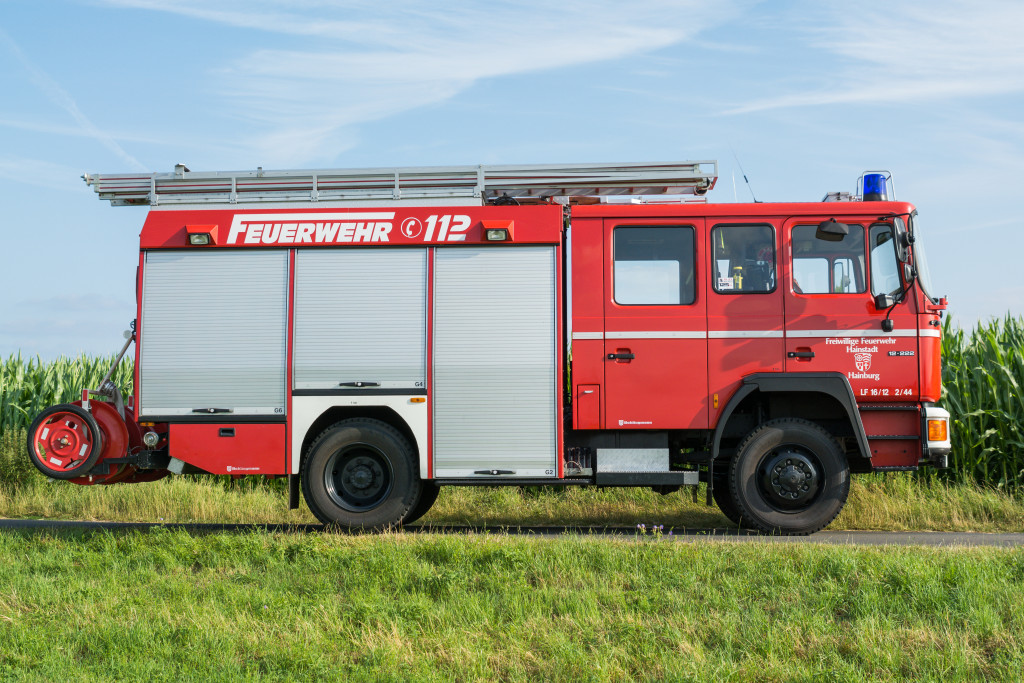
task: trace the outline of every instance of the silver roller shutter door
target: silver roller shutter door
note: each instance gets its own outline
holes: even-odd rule
[[[235,415],[283,415],[285,410],[285,361],[287,333],[288,262],[286,251],[159,251],[147,252],[144,273],[141,336],[140,416],[193,415],[195,409],[226,409]]]
[[[337,389],[342,383],[371,382],[382,388],[424,389],[425,380],[426,249],[387,249],[302,250],[297,254],[296,269],[294,356],[294,389]]]
[[[482,248],[438,248],[435,263],[433,411],[435,475],[439,477],[473,477],[478,470],[500,469],[514,471],[517,478],[555,475],[556,433],[556,375],[554,247],[486,247]]]

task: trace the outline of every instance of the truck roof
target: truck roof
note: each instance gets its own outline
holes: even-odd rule
[[[633,217],[667,217],[686,216],[699,217],[734,216],[781,217],[808,215],[850,216],[906,214],[915,210],[911,203],[897,201],[799,202],[713,203],[599,204],[572,206],[572,216],[577,217],[599,217],[614,218],[626,216]]]

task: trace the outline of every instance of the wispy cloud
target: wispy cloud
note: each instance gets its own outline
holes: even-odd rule
[[[98,128],[80,109],[72,96],[46,73],[32,62],[6,32],[0,29],[0,43],[10,51],[27,72],[34,85],[38,88],[54,103],[66,111],[76,122],[83,131],[137,170],[145,170],[144,166],[132,156],[126,152],[112,136]]]
[[[822,74],[822,84],[816,88],[751,101],[730,110],[733,114],[791,107],[862,103],[895,103],[962,98],[1024,91],[1024,53],[1019,44],[1020,27],[1024,25],[1024,5],[1016,0],[930,0],[922,2],[887,4],[874,11],[863,6],[853,13],[846,3],[830,3],[812,10],[813,25],[804,31],[809,48],[837,56],[844,67]]]
[[[63,191],[80,191],[84,186],[81,180],[81,171],[68,166],[41,160],[21,157],[0,156],[0,178],[7,180]]]
[[[77,126],[61,125],[43,122],[0,118],[0,127],[61,136],[93,138],[92,133]],[[151,144],[172,144],[163,138],[133,134],[120,133],[108,135],[113,139],[128,142],[133,142]]]
[[[355,142],[355,125],[451,99],[480,80],[615,59],[687,41],[710,26],[732,17],[737,2],[706,3],[695,0],[652,0],[639,7],[628,2],[572,0],[554,3],[539,0],[480,3],[470,0],[431,4],[409,0],[385,3],[299,0],[283,7],[268,0],[107,0],[107,4],[173,13],[241,29],[308,38],[308,48],[256,50],[218,69],[219,88],[231,101],[234,114],[264,129],[250,144],[272,163],[290,164],[329,160]],[[289,45],[295,39],[270,39],[265,42]]]

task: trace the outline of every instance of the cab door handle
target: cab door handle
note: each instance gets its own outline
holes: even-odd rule
[[[815,357],[815,353],[812,351],[791,351],[787,353],[787,358],[805,358],[810,359]]]
[[[607,353],[607,360],[631,360],[635,358],[635,354],[628,352],[624,352],[620,353]]]

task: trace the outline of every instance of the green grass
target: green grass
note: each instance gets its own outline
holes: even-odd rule
[[[86,487],[46,479],[32,467],[24,453],[23,434],[0,436],[0,517],[119,521],[280,524],[317,522],[303,504],[298,511],[286,510],[286,495],[281,481],[269,482],[252,477],[240,480],[223,477],[169,477],[154,483]],[[422,524],[500,527],[504,525],[612,526],[663,525],[667,528],[725,528],[732,526],[716,507],[704,505],[705,495],[702,485],[694,502],[690,488],[665,496],[646,489],[471,487],[445,487]],[[1019,531],[1024,529],[1024,498],[1018,493],[970,483],[949,482],[937,479],[921,480],[909,474],[854,475],[847,507],[829,529],[964,531]]]
[[[671,539],[619,540],[576,538],[540,540],[501,536],[456,537],[253,534],[199,535],[160,530],[149,533],[0,533],[0,678],[26,680],[412,680],[595,680],[884,681],[1017,680],[1024,663],[1024,551],[988,549],[867,548],[725,543],[675,543]]]
[[[303,503],[299,510],[288,511],[284,492],[268,487],[226,485],[222,482],[174,477],[147,484],[82,487],[62,482],[50,482],[39,476],[29,484],[16,487],[0,486],[0,517],[191,523],[300,524],[317,522]],[[420,521],[423,526],[467,525],[480,527],[551,525],[577,527],[664,525],[665,529],[728,528],[733,525],[715,508],[693,501],[688,492],[663,496],[644,489],[538,489],[445,487],[432,510]],[[828,528],[834,530],[1019,531],[1024,528],[1024,501],[1000,491],[969,485],[936,483],[926,486],[907,477],[854,479],[847,508]]]

